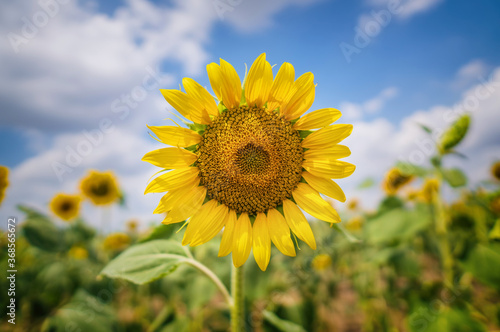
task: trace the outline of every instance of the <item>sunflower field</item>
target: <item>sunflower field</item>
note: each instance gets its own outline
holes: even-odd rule
[[[309,107],[307,97],[314,85],[306,74],[294,82],[291,65],[284,64],[278,73],[279,85],[288,84],[297,98],[281,95],[264,56],[257,59],[246,78],[246,90],[242,91],[237,76],[225,61],[210,68],[219,104],[214,104],[195,81],[183,81],[188,94],[183,95],[177,90],[163,90],[164,97],[182,114],[187,102],[207,104],[208,113],[183,113],[194,122],[188,127],[149,127],[161,142],[186,149],[165,148],[148,153],[143,160],[170,170],[151,181],[145,192],[166,192],[155,213],[165,214],[165,222],[140,228],[137,220],[123,220],[119,230],[92,227],[80,209],[84,199],[102,212],[101,224],[106,225],[109,207],[127,202],[120,188],[120,180],[113,173],[90,170],[81,180],[77,195],[61,193],[52,198],[45,211],[19,204],[20,220],[13,220],[0,237],[2,267],[0,283],[10,296],[2,296],[2,331],[159,331],[281,331],[286,332],[321,331],[500,332],[500,162],[495,163],[480,185],[470,189],[462,169],[446,167],[449,158],[456,158],[472,120],[468,115],[461,116],[442,134],[427,168],[398,161],[380,184],[368,178],[359,188],[378,187],[385,195],[376,209],[364,209],[360,200],[350,197],[342,209],[335,209],[335,201],[346,201],[344,193],[331,178],[347,177],[355,170],[350,164],[337,161],[322,165],[322,155],[336,160],[350,155],[349,148],[337,144],[350,134],[351,125],[328,126],[341,115],[334,109],[321,109],[295,121]],[[264,111],[270,103],[261,98],[273,90],[282,118]],[[9,190],[9,169],[0,167],[1,199]],[[227,165],[235,162],[243,171],[221,183]],[[253,124],[245,130],[231,131],[236,124]],[[276,180],[276,169],[293,175]],[[277,141],[268,141],[270,133],[276,134]],[[237,153],[226,155],[224,149],[234,149]],[[421,126],[430,136],[434,129]],[[455,194],[451,199],[444,194],[446,190]],[[283,163],[267,169],[267,163]],[[289,149],[273,150],[280,144]]]

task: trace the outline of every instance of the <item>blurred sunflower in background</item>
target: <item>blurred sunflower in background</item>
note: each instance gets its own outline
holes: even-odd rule
[[[155,178],[147,187],[145,193],[166,192],[154,213],[167,213],[164,224],[178,223],[190,218],[183,240],[183,245],[197,246],[210,240],[224,228],[219,257],[231,253],[235,267],[243,265],[252,250],[257,263],[262,270],[266,270],[271,255],[271,241],[284,255],[295,256],[295,250],[290,231],[312,248],[316,248],[315,238],[301,208],[312,216],[330,223],[340,223],[340,217],[333,207],[321,197],[320,193],[343,202],[346,198],[342,190],[332,179],[345,178],[354,172],[355,166],[340,159],[350,155],[349,147],[337,144],[352,133],[352,124],[331,124],[342,116],[338,110],[330,108],[320,109],[301,117],[312,105],[315,95],[314,75],[308,72],[295,79],[295,68],[289,63],[283,63],[275,78],[265,54],[261,54],[250,68],[243,88],[236,70],[229,63],[221,59],[220,64],[212,63],[207,66],[210,83],[217,99],[218,104],[206,89],[190,78],[183,78],[184,92],[177,90],[161,90],[164,97],[178,112],[194,123],[185,128],[171,126],[149,127],[161,142],[175,147],[159,149],[146,154],[143,160],[169,171]]]
[[[406,175],[401,172],[396,166],[387,172],[385,177],[382,183],[382,186],[385,192],[390,195],[394,195],[403,187],[414,179],[414,175]]]
[[[5,193],[6,189],[8,186],[9,185],[8,178],[9,169],[5,166],[0,165],[0,206],[5,196]]]
[[[125,233],[119,232],[115,232],[117,233],[112,233],[107,236],[104,241],[103,244],[104,249],[113,251],[115,250],[117,251],[125,249],[130,244],[131,240],[129,236]]]
[[[73,219],[79,215],[81,199],[81,197],[77,195],[71,195],[60,193],[53,197],[49,205],[51,211],[58,217],[65,221],[69,221]]]
[[[90,199],[93,204],[98,205],[108,205],[117,202],[121,196],[116,179],[111,171],[103,172],[92,170],[90,170],[89,174],[81,180],[80,187],[82,193],[86,198]]]
[[[330,256],[326,254],[319,254],[313,258],[311,265],[312,265],[313,269],[319,272],[319,271],[323,271],[329,268],[332,264],[332,260]]]
[[[89,254],[88,253],[87,249],[84,248],[80,246],[72,246],[68,252],[68,255],[73,258],[78,260],[82,260],[87,259]]]
[[[494,178],[498,181],[500,181],[500,161],[498,161],[494,163],[491,168],[491,173]]]
[[[434,178],[428,178],[424,181],[420,194],[420,196],[424,202],[431,203],[433,200],[434,196],[438,194],[440,186],[440,184],[438,180]]]

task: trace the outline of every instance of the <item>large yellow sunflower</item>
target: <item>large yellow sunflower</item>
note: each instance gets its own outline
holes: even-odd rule
[[[261,54],[250,68],[243,87],[236,71],[229,63],[221,59],[220,64],[212,63],[207,66],[208,76],[218,104],[206,89],[190,78],[183,78],[184,92],[177,90],[161,90],[164,97],[180,114],[195,123],[186,128],[169,126],[149,127],[163,143],[174,146],[160,149],[147,153],[142,160],[169,171],[152,180],[144,193],[166,192],[154,213],[167,213],[164,225],[188,221],[182,244],[195,246],[208,242],[224,228],[219,257],[231,253],[235,267],[243,265],[252,250],[257,263],[262,270],[266,270],[271,254],[271,242],[285,255],[292,256],[296,254],[291,232],[315,250],[316,245],[313,233],[301,209],[315,217],[330,223],[340,223],[339,214],[321,197],[320,193],[344,202],[345,196],[342,190],[332,179],[344,178],[352,174],[356,166],[338,159],[350,156],[349,147],[337,144],[352,133],[352,125],[344,124],[330,125],[342,115],[338,110],[330,108],[317,110],[300,118],[312,105],[315,95],[315,86],[312,73],[306,73],[295,79],[294,67],[288,63],[283,64],[274,78],[265,54]]]
[[[9,169],[5,166],[1,166],[0,164],[0,206],[5,196],[5,192],[9,184],[8,177]]]
[[[80,188],[84,196],[88,198],[96,205],[108,205],[118,201],[121,195],[115,177],[111,171],[103,172],[99,172],[92,169],[87,176],[81,180]]]
[[[49,205],[52,212],[57,216],[65,221],[69,221],[73,219],[78,216],[80,209],[81,196],[75,195],[71,195],[60,193],[54,196]]]

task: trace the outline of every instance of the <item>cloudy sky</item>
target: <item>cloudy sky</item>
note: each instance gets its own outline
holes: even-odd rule
[[[205,65],[222,58],[233,64],[243,78],[245,67],[264,51],[271,64],[293,63],[298,73],[313,71],[317,85],[314,108],[337,107],[344,115],[339,122],[354,123],[354,133],[345,141],[353,152],[349,160],[358,166],[354,175],[339,182],[349,197],[361,197],[365,206],[373,206],[381,194],[379,186],[360,193],[355,187],[369,176],[379,180],[385,171],[399,159],[421,164],[431,153],[431,142],[417,126],[421,122],[442,131],[458,115],[468,110],[473,118],[471,132],[460,149],[468,158],[449,161],[465,169],[474,184],[487,177],[489,165],[500,157],[500,133],[498,129],[500,110],[500,3],[496,0],[467,1],[463,0],[362,0],[358,1],[296,0],[190,0],[164,1],[130,0],[124,1],[27,0],[3,2],[0,6],[0,60],[0,142],[1,164],[11,168],[11,185],[1,209],[1,218],[17,214],[15,205],[24,203],[46,211],[48,201],[57,192],[76,192],[79,179],[91,168],[116,171],[127,198],[127,207],[113,209],[113,228],[119,228],[124,220],[135,217],[144,222],[161,220],[151,213],[161,196],[142,194],[154,167],[139,160],[145,153],[160,146],[148,136],[146,125],[165,125],[175,112],[162,98],[159,88],[176,88],[183,77],[190,77],[209,87]],[[83,214],[91,222],[97,225],[99,211],[87,205]]]

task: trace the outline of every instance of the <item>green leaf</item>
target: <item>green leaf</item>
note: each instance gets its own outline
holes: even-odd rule
[[[148,283],[163,277],[175,271],[178,266],[189,261],[185,251],[180,243],[170,240],[155,240],[144,243],[135,245],[126,250],[114,259],[100,273],[112,278],[119,278],[127,280],[137,284],[143,284]]]
[[[429,127],[423,124],[419,124],[421,123],[417,124],[419,125],[421,129],[423,129],[426,133],[430,134],[432,133],[432,129]]]
[[[424,168],[407,162],[399,161],[396,164],[396,166],[402,174],[407,176],[411,175],[423,177],[429,172]]]
[[[303,139],[304,139],[308,136],[313,133],[313,131],[307,130],[299,130],[298,133],[299,131],[299,136]]]
[[[444,304],[438,307],[443,309],[436,311],[435,307],[437,306],[435,305],[426,304],[421,306],[419,309],[411,314],[408,321],[411,332],[485,332],[486,330],[482,324],[471,317],[469,313],[463,310],[445,308]]]
[[[112,309],[94,297],[80,289],[74,296],[71,301],[62,307],[52,316],[48,318],[44,323],[41,330],[43,332],[87,331],[100,332],[116,331],[118,326],[117,322]]]
[[[64,239],[63,232],[54,225],[50,219],[43,215],[31,209],[24,207],[19,207],[19,209],[27,214],[27,218],[22,225],[22,231],[29,243],[38,248],[47,251],[53,252],[60,251],[64,246]]]
[[[169,225],[159,224],[158,226],[154,227],[152,231],[145,236],[139,239],[140,244],[141,243],[146,242],[153,240],[160,239],[167,239],[171,237],[175,232],[176,227],[173,226],[175,225]]]
[[[372,178],[367,178],[361,182],[357,187],[359,189],[365,189],[373,187],[375,184],[375,180]]]
[[[271,324],[272,325],[279,330],[285,332],[306,332],[306,330],[300,326],[292,322],[279,318],[277,315],[272,312],[265,310],[264,309],[263,314],[264,320]]]
[[[488,246],[479,244],[470,253],[464,263],[462,264],[464,269],[472,274],[483,283],[491,286],[500,289],[500,245],[492,244]]]
[[[345,237],[349,242],[354,243],[358,243],[362,241],[360,240],[353,235],[348,231],[347,231],[343,225],[339,224],[332,224],[332,228],[333,228],[340,233],[345,236]]]
[[[429,226],[431,222],[431,218],[428,212],[423,209],[417,209],[412,211],[408,211],[403,209],[394,209],[386,213],[373,219],[368,220],[365,229],[365,233],[366,237],[369,242],[377,244],[394,241],[402,241],[410,239],[416,234]]]
[[[453,168],[451,169],[444,169],[442,170],[442,174],[444,179],[451,187],[455,188],[463,186],[467,184],[467,179],[466,175],[459,169],[457,168]]]

